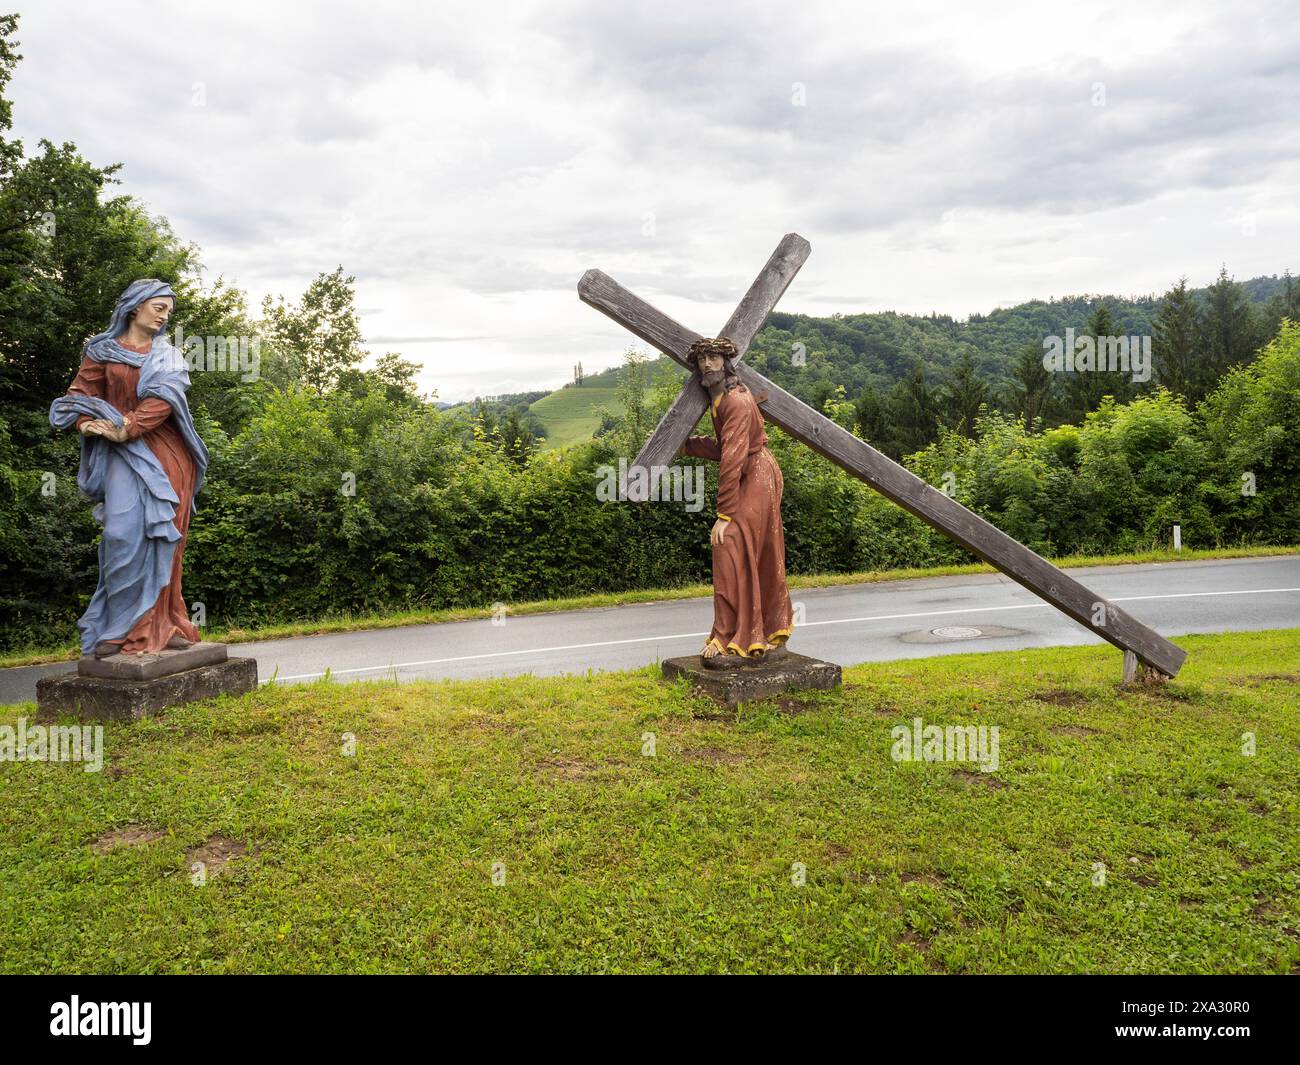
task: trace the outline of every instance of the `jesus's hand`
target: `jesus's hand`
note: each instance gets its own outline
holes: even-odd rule
[[[725,534],[729,522],[724,519],[720,518],[716,520],[711,532],[711,544],[716,547],[723,546]]]

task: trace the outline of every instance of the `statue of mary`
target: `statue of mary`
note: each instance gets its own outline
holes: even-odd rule
[[[181,584],[182,562],[189,523],[208,463],[207,450],[196,432],[185,395],[191,385],[184,358],[162,333],[175,305],[175,294],[167,283],[154,279],[135,280],[118,299],[108,329],[87,340],[80,369],[67,394],[52,403],[49,422],[60,430],[74,425],[82,435],[78,485],[96,504],[93,514],[103,524],[97,587],[79,624],[83,654],[104,658],[120,653],[154,653],[167,648],[182,649],[201,639],[186,610]]]

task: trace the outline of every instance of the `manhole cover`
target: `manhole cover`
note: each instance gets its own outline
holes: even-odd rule
[[[966,639],[978,637],[983,635],[982,630],[974,627],[960,626],[945,626],[930,630],[932,635],[947,639]]]

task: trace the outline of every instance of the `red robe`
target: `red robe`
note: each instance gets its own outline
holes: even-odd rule
[[[179,498],[174,523],[182,539],[176,543],[169,584],[161,591],[157,602],[137,620],[122,645],[123,653],[152,653],[161,651],[175,635],[194,643],[202,638],[190,620],[182,594],[181,580],[183,556],[191,514],[197,470],[196,462],[171,418],[172,408],[164,401],[153,397],[138,399],[137,392],[140,370],[123,363],[99,362],[85,356],[68,393],[103,398],[124,414],[130,439],[142,437],[161,464]],[[117,340],[121,347],[144,354],[150,349],[130,346]],[[90,418],[84,416],[77,421],[78,430]]]
[[[718,518],[728,523],[722,545],[713,547],[714,622],[709,641],[723,653],[737,653],[746,657],[762,655],[769,644],[784,645],[793,631],[793,614],[786,583],[784,537],[780,510],[783,488],[782,472],[767,444],[762,415],[752,394],[741,384],[720,395],[711,406],[716,440],[702,436],[691,436],[683,450],[689,456],[719,460]]]

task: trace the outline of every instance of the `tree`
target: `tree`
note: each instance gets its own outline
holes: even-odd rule
[[[1033,343],[1022,348],[1012,365],[1012,384],[1009,391],[1009,404],[1011,409],[1021,421],[1026,431],[1032,431],[1036,424],[1045,423],[1049,416],[1052,399],[1053,376],[1043,362],[1043,353],[1040,347]]]
[[[320,394],[336,388],[343,374],[357,365],[365,354],[359,320],[355,307],[354,277],[344,275],[340,265],[330,274],[320,274],[308,287],[300,303],[289,305],[282,296],[273,302],[269,296],[264,300],[262,330],[271,354],[270,376],[281,388],[298,381]]]
[[[862,393],[857,402],[855,416],[857,432],[861,438],[887,454],[892,450],[893,429],[889,421],[889,410],[873,386],[868,386]]]
[[[924,368],[918,363],[909,375],[897,384],[891,395],[890,404],[891,421],[895,428],[898,454],[909,454],[921,450],[937,438],[938,424],[934,396],[926,381]]]
[[[1287,269],[1283,276],[1281,289],[1273,294],[1266,303],[1262,315],[1265,327],[1260,343],[1278,336],[1283,320],[1300,323],[1300,284]]]
[[[1198,322],[1198,340],[1202,356],[1193,387],[1194,398],[1198,400],[1209,393],[1225,372],[1251,360],[1259,341],[1259,325],[1254,308],[1243,287],[1229,276],[1224,265],[1213,284],[1206,290],[1203,309]]]
[[[382,393],[387,403],[396,406],[418,406],[422,400],[415,380],[421,366],[402,358],[397,352],[387,352],[376,360],[375,366],[370,371],[353,368],[340,373],[337,382],[337,388],[361,396],[375,389]]]
[[[17,28],[19,15],[0,15],[0,181],[9,178],[22,160],[22,143],[8,140],[5,135],[12,127],[12,103],[4,97],[4,93],[16,67],[22,56],[16,52],[17,41],[10,41]]]
[[[958,364],[948,375],[938,392],[939,418],[945,427],[970,438],[974,437],[976,420],[989,400],[989,392],[976,367],[969,349],[963,348]]]
[[[1097,408],[1106,394],[1122,398],[1129,390],[1126,377],[1104,371],[1104,365],[1096,361],[1104,358],[1103,350],[1097,339],[1115,337],[1118,329],[1108,307],[1103,303],[1099,303],[1089,318],[1082,335],[1092,338],[1097,359],[1093,362],[1094,369],[1077,368],[1078,353],[1075,357],[1077,369],[1066,374],[1064,393],[1065,418],[1071,422],[1082,422],[1086,415]]]
[[[525,466],[528,460],[537,449],[538,443],[536,437],[524,419],[518,407],[511,407],[500,421],[497,431],[503,453],[518,466]]]
[[[624,362],[615,391],[617,410],[611,411],[603,407],[597,409],[602,416],[612,416],[615,427],[611,435],[615,443],[617,453],[630,459],[638,453],[657,421],[654,409],[656,384],[651,381],[650,359],[632,348],[624,352]]]
[[[1252,363],[1229,371],[1198,409],[1208,450],[1216,468],[1212,489],[1226,517],[1225,533],[1232,540],[1287,544],[1300,540],[1300,407],[1300,323],[1286,324]]]
[[[97,167],[78,155],[75,145],[40,141],[38,154],[25,159],[22,142],[8,139],[13,107],[3,94],[20,58],[13,40],[18,16],[0,16],[0,420],[6,421],[16,453],[48,470],[59,464],[52,456],[68,452],[50,433],[46,417],[50,401],[64,391],[76,373],[85,339],[105,326],[117,295],[135,278],[153,276],[171,282],[178,293],[178,311],[196,288],[197,256],[194,248],[179,243],[164,220],[153,218],[130,196],[106,197],[119,166]]]
[[[1197,342],[1197,310],[1194,296],[1190,293],[1185,275],[1163,297],[1153,328],[1153,357],[1159,382],[1175,394],[1189,398],[1194,392],[1198,375]]]

